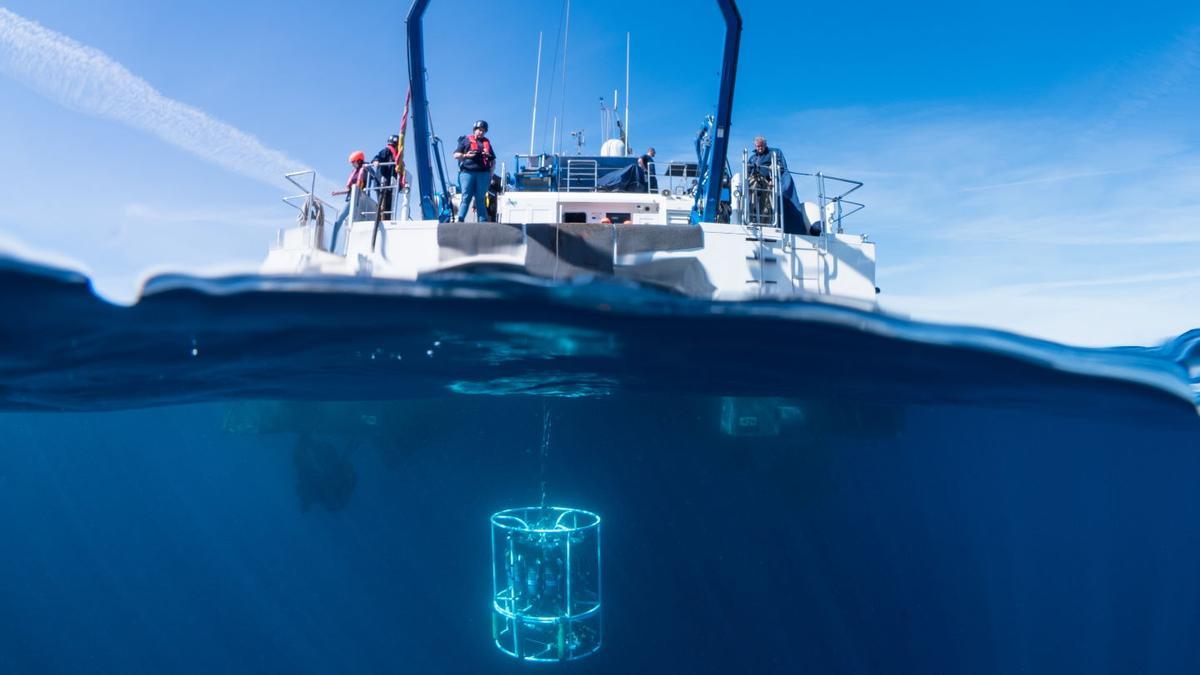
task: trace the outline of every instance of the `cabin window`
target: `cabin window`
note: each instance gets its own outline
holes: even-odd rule
[[[562,222],[567,224],[576,223],[587,223],[587,212],[564,212],[563,215]]]
[[[631,221],[631,214],[627,212],[621,213],[606,213],[605,216],[611,223],[618,224],[624,223],[627,221]]]

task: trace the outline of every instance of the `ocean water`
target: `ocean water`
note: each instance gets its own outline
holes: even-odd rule
[[[1200,331],[1153,349],[1078,350],[994,331],[926,325],[858,308],[815,303],[714,305],[611,284],[547,286],[505,277],[440,278],[416,284],[345,280],[158,277],[132,308],[106,304],[72,273],[8,261],[0,267],[0,614],[0,672],[7,673],[909,673],[1183,673],[1200,671]],[[603,647],[592,657],[564,664],[525,664],[502,653],[492,642],[490,514],[542,501],[589,510],[603,517]]]

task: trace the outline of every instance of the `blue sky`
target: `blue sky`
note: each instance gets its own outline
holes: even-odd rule
[[[787,4],[742,0],[744,31],[732,147],[739,150],[760,132],[785,151],[793,168],[860,178],[868,208],[846,224],[878,241],[881,301],[887,308],[923,319],[989,325],[1077,344],[1152,343],[1200,323],[1200,102],[1200,4],[1177,2],[1064,2]],[[343,180],[349,150],[376,151],[398,124],[406,90],[403,29],[406,2],[359,6],[302,0],[274,3],[19,0],[0,9],[0,183],[7,198],[0,212],[0,247],[79,261],[107,296],[129,300],[146,269],[230,269],[257,265],[279,226],[291,220],[277,175],[287,166],[315,166],[330,183]],[[528,150],[537,32],[546,33],[539,123],[561,111],[565,129],[586,129],[593,148],[598,144],[598,98],[624,86],[624,32],[633,34],[631,139],[637,147],[653,144],[665,158],[689,155],[693,131],[715,102],[721,25],[715,2],[573,2],[564,104],[561,68],[551,76],[562,2],[442,0],[433,3],[426,20],[434,130],[452,140],[480,116],[489,120],[501,155]]]

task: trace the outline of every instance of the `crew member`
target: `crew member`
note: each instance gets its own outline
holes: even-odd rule
[[[372,173],[373,181],[379,188],[377,198],[378,207],[385,215],[390,215],[392,206],[392,189],[395,179],[399,156],[398,149],[399,135],[392,135],[388,138],[386,146],[375,155],[372,164]]]
[[[470,205],[474,201],[478,222],[488,222],[487,194],[496,156],[489,139],[485,135],[488,130],[487,121],[479,120],[474,125],[471,135],[460,137],[453,157],[459,161],[460,173],[461,202],[458,214],[458,221],[464,222]]]
[[[768,146],[766,139],[761,135],[754,138],[754,152],[748,157],[748,173],[753,174],[757,173],[770,179],[772,158],[777,162],[781,173],[787,171],[787,166],[782,154],[778,149],[773,149]]]
[[[639,182],[642,187],[647,187],[652,191],[657,191],[657,185],[655,175],[654,159],[656,152],[654,148],[650,146],[645,154],[638,158],[639,176]]]
[[[332,234],[328,251],[337,252],[337,238],[340,227],[348,216],[351,205],[351,193],[355,187],[362,188],[365,184],[365,153],[361,150],[350,153],[349,162],[353,167],[344,189],[333,191],[331,195],[345,195],[345,205],[333,226]]]
[[[493,174],[490,178],[487,196],[487,211],[491,222],[498,222],[498,205],[499,195],[503,187],[501,177]]]

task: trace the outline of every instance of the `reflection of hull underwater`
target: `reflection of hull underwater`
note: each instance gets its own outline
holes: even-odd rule
[[[374,446],[386,453],[415,453],[476,442],[481,435],[502,434],[515,419],[523,419],[531,426],[537,426],[544,411],[539,397],[509,396],[466,396],[448,406],[443,399],[414,398],[395,400],[328,402],[289,401],[232,403],[226,407],[224,431],[238,435],[295,434],[302,440],[314,438]],[[902,427],[904,405],[872,401],[832,401],[822,397],[675,397],[673,415],[664,418],[647,400],[634,395],[607,401],[602,397],[588,399],[587,404],[573,405],[571,399],[559,399],[553,405],[563,424],[584,424],[598,415],[623,419],[632,424],[647,424],[652,417],[655,424],[678,439],[695,432],[702,438],[719,431],[727,437],[802,440],[815,436],[870,437],[897,433]],[[472,420],[471,425],[461,425],[463,418]]]
[[[293,464],[296,471],[296,488],[302,511],[308,511],[313,504],[320,505],[328,511],[338,511],[346,507],[357,483],[357,473],[346,452],[335,449],[330,442],[301,437],[293,450]]]
[[[721,434],[737,438],[767,438],[798,439],[805,437],[836,435],[849,438],[868,437],[885,437],[899,432],[903,425],[903,405],[891,405],[878,402],[842,401],[835,403],[820,398],[808,399],[773,397],[721,397],[719,419]]]
[[[347,224],[345,255],[331,253],[311,244],[313,239],[304,227],[284,231],[261,268],[264,274],[332,274],[413,280],[440,272],[482,269],[505,269],[548,280],[574,280],[584,278],[615,278],[703,299],[726,300],[821,295],[875,302],[874,245],[858,235],[834,234],[813,237],[783,233],[771,228],[751,228],[741,225],[713,223],[698,225],[569,223],[563,224],[471,223],[439,223],[435,221],[386,221],[378,226],[369,220]]]
[[[306,512],[316,505],[330,512],[347,507],[357,484],[356,465],[368,451],[386,468],[405,472],[418,455],[452,453],[505,437],[513,448],[525,448],[536,439],[513,433],[513,425],[533,430],[544,424],[545,402],[536,396],[462,396],[449,405],[443,398],[331,402],[289,401],[232,403],[225,408],[224,431],[239,435],[292,435],[291,460],[300,508]],[[601,420],[620,420],[627,429],[653,426],[685,447],[707,444],[719,430],[727,439],[725,459],[741,464],[764,452],[813,453],[827,443],[862,438],[888,438],[900,432],[904,424],[904,406],[898,404],[834,401],[821,397],[672,397],[670,415],[663,415],[659,399],[634,395],[622,397],[554,400],[553,414],[559,429],[585,429],[588,436]]]

